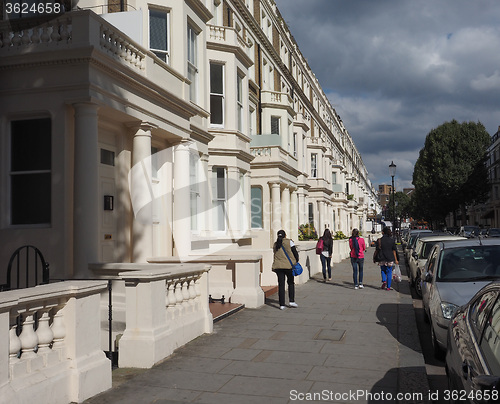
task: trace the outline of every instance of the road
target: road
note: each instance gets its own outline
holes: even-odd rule
[[[430,326],[424,319],[424,311],[422,301],[417,295],[414,288],[412,286],[411,290],[415,312],[420,341],[423,352],[430,389],[433,391],[438,398],[432,403],[439,404],[449,403],[443,399],[444,391],[448,389],[448,386],[445,369],[445,362],[434,357],[431,339]],[[402,252],[400,250],[401,266],[402,275],[407,274]]]

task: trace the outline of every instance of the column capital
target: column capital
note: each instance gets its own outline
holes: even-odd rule
[[[152,123],[145,121],[138,121],[136,122],[129,122],[125,123],[125,126],[130,129],[133,130],[137,131],[142,130],[148,132],[149,132],[154,129],[158,129],[158,126]]]

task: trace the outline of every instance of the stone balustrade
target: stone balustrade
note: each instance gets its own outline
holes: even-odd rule
[[[9,48],[16,49],[21,47],[25,47],[29,45],[44,45],[46,50],[47,45],[55,45],[59,44],[70,43],[72,39],[71,15],[64,15],[47,21],[46,18],[42,20],[38,23],[31,20],[27,23],[20,21],[15,24],[10,23],[10,21],[5,21],[0,24],[0,48]]]
[[[56,403],[81,402],[111,387],[111,363],[105,356],[100,344],[100,323],[99,316],[100,294],[106,287],[106,282],[96,281],[69,281],[0,293],[0,336],[1,344],[4,348],[0,354],[0,395],[2,402],[26,403],[35,400],[39,403]]]
[[[91,45],[133,68],[141,71],[145,69],[147,49],[142,48],[126,35],[117,29],[111,24],[99,16],[87,10],[81,10],[64,14],[60,16],[49,19],[45,17],[38,20],[31,19],[25,22],[20,20],[13,23],[6,21],[0,23],[0,51],[16,52],[25,52],[28,48],[30,52],[45,52],[50,49],[62,48],[63,46],[75,48],[80,46]]]
[[[115,330],[113,340],[120,336],[118,344],[118,367],[149,368],[170,355],[177,348],[203,334],[213,332],[213,321],[208,302],[208,273],[211,265],[181,264],[142,264],[106,263],[89,265],[89,269],[98,277],[113,280],[113,318],[123,319],[124,331]],[[107,298],[102,298],[101,319],[105,317]],[[107,349],[105,343],[102,339],[103,349]]]
[[[262,255],[239,254],[237,255],[221,255],[189,256],[189,263],[207,264],[211,266],[209,278],[209,293],[215,298],[219,298],[224,295],[225,299],[233,303],[239,303],[251,308],[256,308],[264,305],[264,294],[261,288],[260,278]],[[178,257],[162,257],[149,260],[150,263],[156,263],[169,264],[180,262]]]

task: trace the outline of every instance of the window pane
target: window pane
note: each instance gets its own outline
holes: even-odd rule
[[[112,151],[104,149],[101,149],[101,164],[110,165],[110,166],[114,166],[115,164],[114,157],[115,159],[115,153]]]
[[[271,134],[280,134],[280,118],[278,117],[273,116],[272,118],[271,116]]]
[[[196,34],[192,27],[188,27],[188,61],[192,64],[196,66],[197,65],[196,50]]]
[[[210,100],[210,108],[211,118],[210,122],[213,124],[223,125],[223,98],[219,96],[213,95],[211,95]]]
[[[154,49],[167,51],[167,15],[166,13],[154,10],[150,10],[150,48]]]
[[[211,64],[210,67],[210,92],[216,94],[223,94],[223,66],[219,64]]]
[[[11,121],[11,170],[14,172],[18,171],[47,170],[51,170],[51,122],[50,118],[15,121]]]
[[[225,169],[223,168],[217,168],[217,199],[225,199]]]
[[[225,201],[216,201],[215,205],[216,223],[216,229],[219,231],[224,231],[225,229]]]
[[[11,199],[12,215],[11,224],[15,225],[28,224],[46,224],[51,222],[51,173],[45,173],[43,174],[29,174],[15,175],[11,177]]]
[[[259,187],[251,187],[251,228],[263,228],[262,205],[262,189]]]

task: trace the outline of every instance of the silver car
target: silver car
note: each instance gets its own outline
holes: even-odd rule
[[[424,271],[425,266],[430,252],[436,242],[441,241],[463,240],[467,239],[464,237],[449,235],[429,235],[424,233],[417,240],[415,249],[409,259],[408,265],[410,282],[414,287],[418,296],[422,297],[421,284],[421,275]]]
[[[422,279],[422,298],[425,315],[431,324],[432,341],[435,355],[441,358],[447,344],[447,329],[451,318],[455,310],[469,301],[480,289],[493,280],[500,279],[500,239],[468,239],[466,240],[437,242],[431,250]]]

